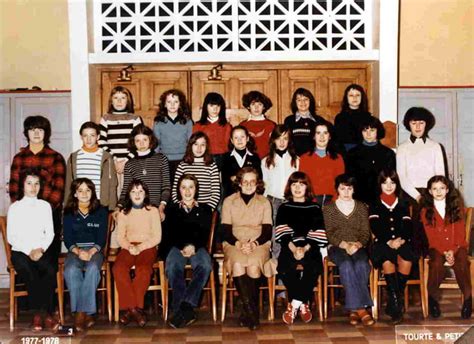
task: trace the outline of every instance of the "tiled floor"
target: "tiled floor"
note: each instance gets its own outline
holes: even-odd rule
[[[325,323],[314,320],[307,325],[297,320],[293,326],[287,326],[280,320],[283,307],[278,307],[275,322],[262,321],[261,327],[256,331],[238,327],[234,316],[228,315],[224,323],[213,323],[207,309],[202,309],[199,313],[199,320],[188,328],[176,330],[168,327],[161,318],[154,315],[144,329],[133,326],[123,328],[115,324],[110,324],[102,315],[95,327],[86,333],[70,338],[50,338],[40,341],[33,340],[28,336],[38,336],[28,330],[30,315],[20,311],[19,320],[14,331],[10,333],[8,320],[6,314],[8,307],[8,297],[7,290],[1,289],[0,297],[0,344],[13,343],[30,344],[57,343],[131,343],[135,344],[155,342],[166,343],[237,343],[241,344],[262,343],[352,343],[395,343],[395,328],[388,323],[388,318],[384,315],[372,328],[366,328],[361,325],[352,326],[347,323],[347,319],[340,306]],[[421,328],[413,325],[426,325],[430,328],[436,328],[439,333],[454,326],[464,325],[456,328],[460,331],[464,331],[473,324],[473,320],[461,320],[459,316],[460,302],[459,293],[455,291],[445,292],[441,305],[444,316],[437,320],[423,320],[420,306],[410,306],[406,315],[403,328],[412,333]],[[71,317],[67,316],[66,322],[71,324]],[[407,341],[409,343],[422,343],[423,341]],[[430,344],[434,341],[424,341]],[[46,332],[41,335],[49,336]]]

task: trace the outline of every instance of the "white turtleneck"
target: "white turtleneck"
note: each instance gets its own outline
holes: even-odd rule
[[[355,202],[353,199],[348,201],[344,200],[342,200],[338,198],[335,202],[337,207],[343,214],[347,216],[351,214],[353,211],[355,207]]]
[[[207,117],[208,122],[213,123],[217,122],[219,119],[219,117],[218,116],[214,117],[207,116],[209,117]]]
[[[443,219],[445,218],[446,208],[446,199],[444,199],[440,201],[436,200],[434,200],[434,205],[437,211]]]
[[[13,203],[8,210],[7,223],[7,235],[8,241],[11,245],[13,251],[17,251],[29,255],[33,249],[42,248],[45,252],[52,242],[54,237],[54,230],[52,212],[50,204],[46,201],[31,197],[24,197],[20,200]]]
[[[266,117],[262,114],[258,116],[256,116],[250,115],[248,120],[251,121],[249,120],[258,121],[262,121],[266,119]]]
[[[149,154],[150,154],[151,150],[152,149],[148,149],[145,151],[137,151],[138,156],[145,156]]]

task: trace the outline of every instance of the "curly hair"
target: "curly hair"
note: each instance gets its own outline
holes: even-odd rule
[[[168,112],[166,108],[166,100],[169,95],[178,97],[179,101],[179,106],[177,119],[180,124],[185,124],[189,120],[191,120],[191,113],[189,105],[183,92],[177,89],[171,89],[164,92],[160,97],[159,103],[159,107],[157,115],[154,119],[155,122],[167,122],[166,116],[167,117]]]
[[[310,179],[307,174],[301,171],[296,171],[291,174],[288,179],[284,192],[284,197],[286,200],[293,201],[293,196],[291,190],[291,185],[295,183],[301,183],[305,185],[306,185],[305,198],[306,201],[311,201],[314,197],[312,185]]]
[[[248,166],[242,168],[237,172],[236,177],[233,183],[234,190],[239,191],[241,190],[240,186],[241,182],[242,184],[243,176],[248,173],[253,173],[256,177],[257,181],[256,186],[256,193],[260,195],[264,193],[265,188],[264,187],[264,183],[257,170],[253,167]]]
[[[214,161],[212,156],[210,152],[210,142],[209,138],[205,133],[201,131],[196,131],[198,132],[193,133],[189,139],[183,159],[183,163],[184,162],[191,165],[194,161],[195,157],[192,150],[192,146],[200,139],[203,138],[206,143],[206,148],[203,156],[205,165],[207,166],[211,165]]]
[[[134,127],[132,131],[128,142],[128,146],[131,152],[135,154],[137,150],[137,148],[135,144],[135,137],[138,135],[145,135],[149,137],[150,145],[149,149],[150,148],[153,152],[158,145],[158,140],[155,135],[152,129],[143,124],[138,124],[138,125]]]
[[[122,86],[116,86],[111,90],[108,103],[108,113],[112,113],[112,112],[116,111],[113,106],[112,100],[113,96],[117,93],[122,93],[126,95],[127,97],[127,104],[125,110],[126,112],[130,113],[134,113],[134,104],[133,97],[131,91],[126,88]]]
[[[64,211],[65,214],[70,213],[77,214],[79,210],[79,200],[75,195],[81,185],[84,184],[91,190],[91,197],[88,209],[90,214],[99,208],[100,204],[99,200],[97,198],[96,189],[94,183],[90,179],[86,178],[76,178],[71,184],[69,197],[66,204]]]
[[[424,121],[426,124],[425,129],[424,136],[428,136],[429,131],[433,128],[436,122],[434,115],[427,109],[423,107],[412,107],[406,111],[403,121],[404,127],[409,131],[411,131],[410,124],[411,121]]]
[[[201,116],[198,122],[203,125],[209,124],[208,119],[209,114],[208,111],[208,105],[216,105],[220,106],[220,109],[218,117],[218,125],[223,126],[227,123],[226,112],[226,104],[224,98],[219,93],[211,92],[206,95],[202,107]]]
[[[348,97],[348,93],[353,89],[360,92],[361,94],[361,102],[359,106],[359,111],[364,112],[368,112],[368,98],[366,92],[362,86],[357,84],[350,84],[350,85],[346,87],[341,104],[341,112],[348,112],[351,110],[349,104]]]
[[[287,150],[291,157],[291,166],[295,168],[297,161],[298,157],[295,152],[294,146],[292,141],[292,137],[291,130],[285,124],[279,124],[274,127],[269,140],[269,145],[270,149],[269,154],[265,159],[265,165],[268,169],[275,165],[275,159],[277,147],[275,141],[285,134],[289,135],[288,136],[288,146]]]
[[[28,134],[29,130],[40,129],[44,130],[44,136],[43,143],[46,145],[50,143],[51,131],[51,125],[49,120],[45,117],[40,115],[34,116],[29,116],[24,120],[23,127],[23,133],[25,137],[28,142],[30,141]]]
[[[133,202],[131,199],[130,194],[133,188],[141,186],[145,192],[145,196],[144,200],[143,205],[145,209],[150,210],[152,206],[151,207],[150,198],[150,194],[149,189],[146,183],[138,179],[133,179],[130,183],[126,191],[126,195],[124,205],[122,210],[125,215],[129,214],[133,206]]]
[[[435,175],[428,180],[427,185],[427,189],[422,196],[421,202],[421,206],[426,209],[426,219],[428,224],[432,225],[435,223],[434,210],[435,209],[433,196],[431,195],[429,191],[434,183],[440,182],[447,186],[448,190],[446,197],[446,209],[445,224],[452,224],[458,221],[462,218],[464,206],[462,197],[458,190],[454,186],[453,182],[446,177],[442,175]]]
[[[330,135],[327,147],[326,148],[326,152],[332,160],[336,160],[338,156],[338,152],[337,143],[335,139],[335,130],[333,124],[328,121],[324,120],[321,121],[319,121],[316,125],[315,132],[315,136],[316,134],[317,128],[320,126],[325,126],[327,129]],[[312,155],[314,151],[316,148],[316,140],[314,136],[311,143],[311,148],[308,152],[308,155]]]
[[[252,102],[259,102],[263,104],[263,109],[262,114],[264,114],[271,108],[273,104],[270,98],[266,96],[266,95],[259,91],[254,90],[247,93],[242,96],[242,105],[248,110]]]

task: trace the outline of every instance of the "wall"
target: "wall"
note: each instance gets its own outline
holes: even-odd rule
[[[0,89],[39,86],[43,89],[57,89],[66,90],[70,89],[69,45],[67,0],[0,0]]]
[[[474,86],[474,0],[401,0],[399,82],[399,86]]]

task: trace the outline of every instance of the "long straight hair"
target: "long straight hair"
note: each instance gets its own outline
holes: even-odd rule
[[[117,93],[122,93],[126,95],[127,99],[127,103],[125,109],[126,112],[130,113],[134,113],[134,104],[133,97],[131,91],[126,88],[122,86],[116,86],[111,90],[108,102],[108,113],[111,113],[115,111],[112,101],[113,96]]]
[[[285,199],[288,200],[292,201],[293,200],[293,196],[291,190],[291,185],[294,183],[301,183],[305,185],[306,185],[305,198],[306,201],[310,201],[314,198],[312,185],[310,180],[307,174],[301,171],[296,171],[291,174],[288,179],[287,183],[285,187],[284,194]]]
[[[203,125],[206,125],[210,123],[208,120],[209,113],[207,109],[208,105],[216,105],[220,106],[220,109],[218,117],[218,123],[221,127],[228,123],[226,116],[226,104],[224,99],[221,94],[215,92],[211,92],[206,95],[203,102],[200,120],[197,122]]]
[[[84,184],[91,190],[91,197],[88,209],[90,214],[99,208],[100,204],[99,200],[97,198],[96,189],[94,183],[90,179],[86,178],[76,178],[71,184],[69,197],[65,206],[64,213],[72,213],[77,215],[79,208],[79,200],[75,195],[81,185]]]
[[[350,85],[346,87],[343,98],[341,104],[342,112],[347,112],[351,111],[348,100],[348,94],[352,88],[353,89],[359,91],[361,94],[361,102],[358,110],[361,112],[368,112],[368,100],[367,95],[364,89],[361,85],[355,84],[350,84]]]
[[[287,150],[291,157],[291,166],[296,167],[298,157],[295,152],[292,140],[292,136],[291,131],[286,125],[282,124],[277,124],[274,128],[271,134],[269,141],[270,150],[268,155],[265,160],[265,165],[268,169],[275,165],[275,159],[277,147],[275,141],[283,135],[287,134],[289,139],[288,146]]]
[[[138,179],[133,179],[129,185],[127,189],[126,194],[123,210],[122,210],[125,215],[129,214],[133,206],[133,203],[130,196],[130,193],[134,187],[138,187],[141,186],[145,192],[145,196],[144,200],[143,205],[146,210],[151,210],[150,195],[149,189],[146,183]]]
[[[188,164],[192,164],[194,161],[195,157],[192,150],[192,147],[197,141],[198,140],[202,138],[205,140],[206,144],[206,148],[203,157],[205,165],[207,166],[211,165],[214,160],[210,152],[210,141],[208,137],[205,133],[201,131],[196,131],[198,132],[193,133],[190,138],[187,145],[185,154],[183,158],[183,161]]]

